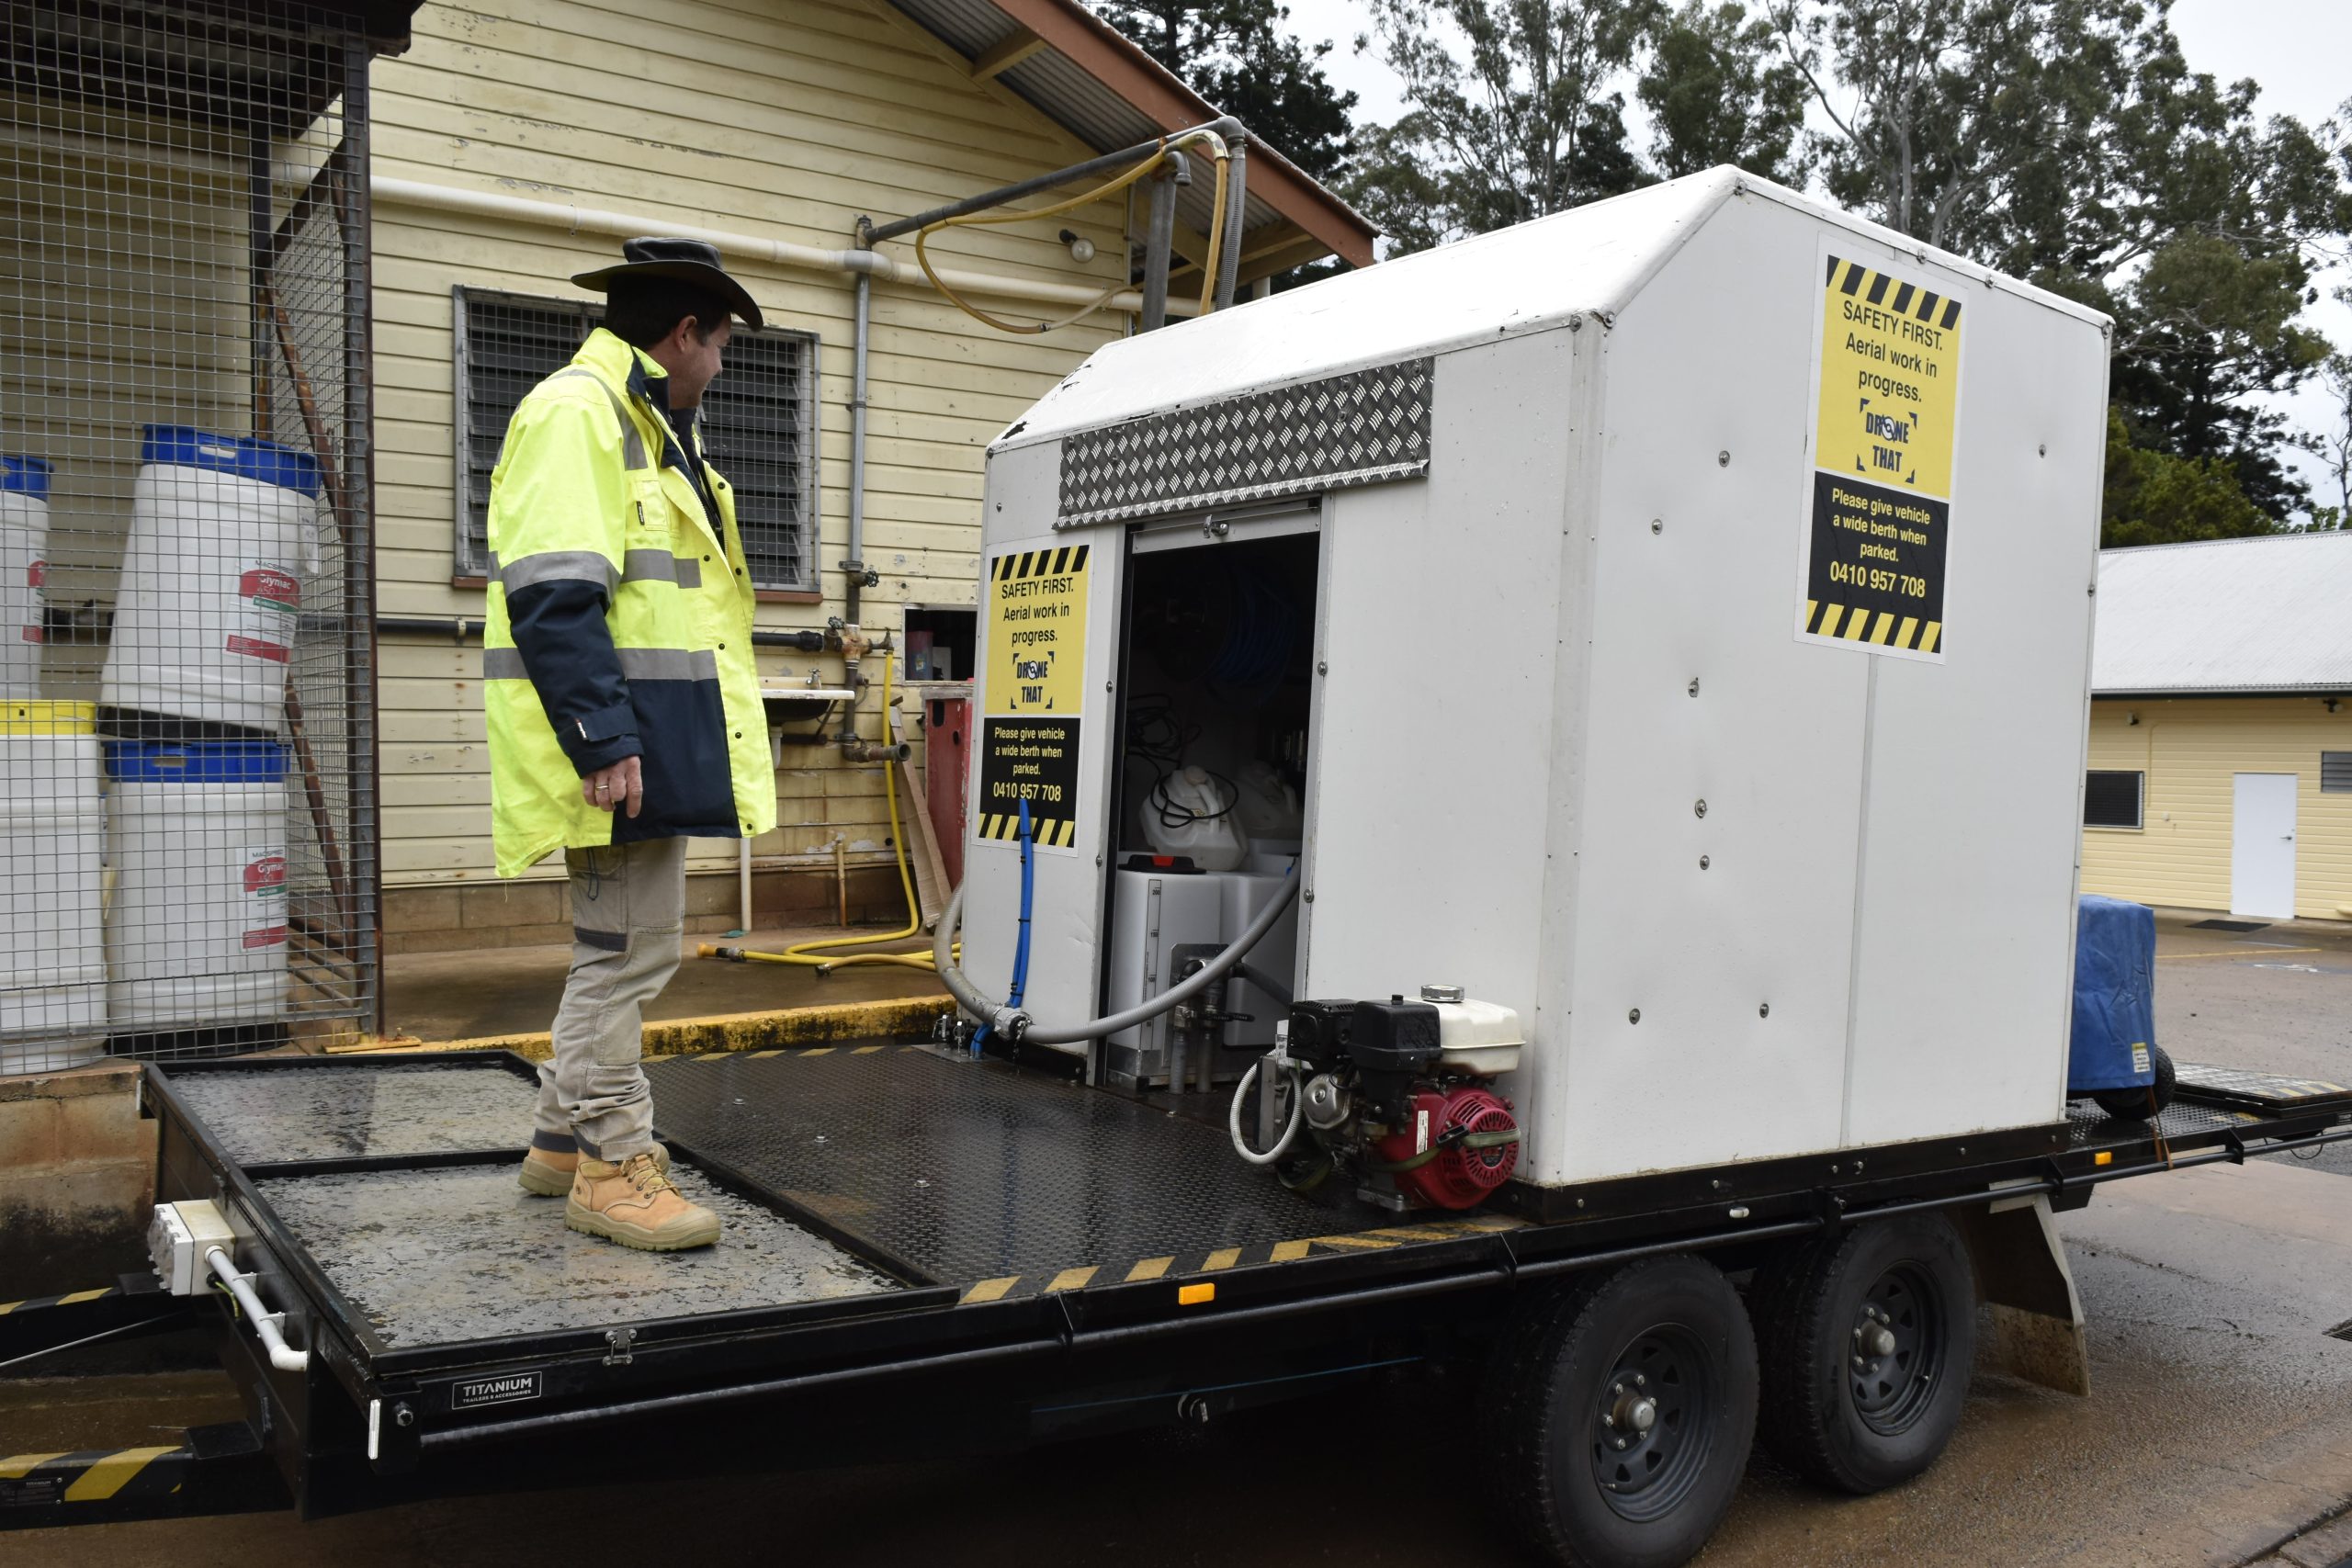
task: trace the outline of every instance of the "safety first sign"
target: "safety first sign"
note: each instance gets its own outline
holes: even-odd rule
[[[1877,654],[1942,663],[1945,654],[1945,592],[1956,430],[1962,379],[1962,302],[1901,275],[1823,248],[1816,362],[1815,456],[1805,512],[1796,636],[1802,642],[1831,642]]]
[[[991,563],[988,575],[984,718],[978,789],[978,837],[983,840],[1018,841],[1022,802],[1027,801],[1031,839],[1038,848],[1075,851],[1080,728],[1085,679],[1089,546],[1078,546],[1005,553]]]

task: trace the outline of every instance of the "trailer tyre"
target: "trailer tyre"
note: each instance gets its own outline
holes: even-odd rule
[[[1975,1300],[1973,1273],[1963,1242],[1946,1218],[1919,1213],[1861,1224],[1849,1232],[1795,1248],[1758,1272],[1750,1292],[1762,1358],[1763,1407],[1760,1434],[1770,1450],[1791,1468],[1824,1485],[1866,1495],[1923,1472],[1942,1453],[1960,1420],[1973,1366]]]
[[[1698,1553],[1724,1516],[1742,1476],[1755,1426],[1759,1384],[1754,1338],[1740,1298],[1717,1269],[1702,1258],[1681,1256],[1645,1260],[1529,1306],[1498,1345],[1483,1401],[1495,1501],[1526,1543],[1553,1562],[1592,1568],[1673,1568]]]
[[[2154,1079],[2153,1086],[2135,1086],[2096,1092],[2090,1097],[2108,1115],[2118,1120],[2144,1121],[2151,1115],[2149,1099],[2152,1089],[2155,1100],[2154,1113],[2159,1114],[2171,1104],[2177,1086],[2177,1075],[2171,1057],[2159,1046],[2152,1049]]]

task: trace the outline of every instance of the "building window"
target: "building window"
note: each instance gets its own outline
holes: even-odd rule
[[[2137,829],[2143,827],[2143,773],[2137,771],[2092,771],[2087,772],[2085,794],[2084,818],[2085,827]]]
[[[724,372],[704,396],[702,435],[707,456],[734,489],[739,530],[755,589],[805,591],[816,588],[812,545],[817,501],[817,337],[775,327],[756,333],[740,329],[729,339]],[[567,364],[602,318],[600,305],[488,293],[456,289],[458,511],[455,553],[458,576],[487,575],[487,517],[491,479],[511,416],[529,389]]]
[[[2323,793],[2338,793],[2352,794],[2352,751],[2323,751],[2321,755],[2320,787]]]

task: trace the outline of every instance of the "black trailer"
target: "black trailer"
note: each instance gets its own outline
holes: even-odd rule
[[[233,1237],[186,1297],[145,1281],[0,1308],[0,1361],[188,1314],[209,1325],[247,1417],[167,1446],[0,1460],[0,1529],[290,1506],[310,1518],[438,1495],[559,1483],[562,1436],[591,1428],[658,1431],[677,1465],[758,1472],[808,1459],[1020,1444],[1218,1416],[1419,1366],[1463,1369],[1502,1497],[1532,1545],[1563,1562],[1676,1562],[1698,1550],[1731,1497],[1755,1429],[1801,1469],[1834,1487],[1874,1491],[1933,1462],[1965,1398],[1980,1300],[2041,1322],[2027,1342],[2079,1351],[2081,1323],[2048,1220],[2109,1181],[2352,1138],[2352,1092],[2331,1085],[2184,1066],[2180,1100],[2153,1121],[2118,1120],[2087,1105],[2048,1127],[1649,1176],[1552,1191],[1512,1186],[1482,1210],[1400,1214],[1340,1195],[1302,1195],[1232,1157],[1218,1105],[1087,1087],[1048,1064],[985,1059],[930,1043],[880,1043],[667,1058],[649,1066],[680,1185],[728,1220],[723,1244],[696,1253],[639,1254],[566,1230],[559,1203],[522,1192],[513,1172],[536,1083],[531,1064],[507,1054],[251,1058],[150,1067],[142,1104],[159,1123],[159,1201],[213,1204]]]

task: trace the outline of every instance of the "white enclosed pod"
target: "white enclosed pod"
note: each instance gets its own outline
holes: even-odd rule
[[[106,1032],[107,973],[102,907],[107,828],[93,706],[85,703],[14,702],[0,710],[0,1074],[62,1069],[100,1056]]]
[[[280,1014],[288,983],[288,906],[284,749],[264,740],[155,743],[107,741],[106,762],[110,783],[110,851],[117,879],[107,922],[110,1028],[117,1033],[211,1028],[268,1021]]]
[[[170,426],[147,427],[99,705],[141,715],[275,733],[280,728],[286,672],[293,651],[304,568],[314,552],[319,468],[312,456],[270,443]],[[144,735],[175,731],[108,716],[108,726]]]
[[[38,700],[45,635],[42,593],[45,576],[51,465],[34,457],[0,456],[0,701],[21,702]]]
[[[1040,834],[1027,1007],[1049,1025],[1097,1016],[1118,899],[1122,673],[1143,695],[1130,587],[1184,552],[1310,551],[1304,858],[1294,989],[1300,998],[1385,998],[1435,981],[1516,1012],[1528,1036],[1509,1090],[1527,1129],[1520,1178],[1555,1186],[1651,1171],[1945,1139],[1978,1150],[2043,1147],[2062,1117],[2075,875],[2105,412],[2105,321],[2086,310],[1727,168],[1360,271],[1100,349],[990,448],[978,674],[982,709],[965,917],[967,973],[1001,993],[1017,930],[1018,856],[1001,817],[1022,795],[1056,805]],[[1209,712],[1195,687],[1187,720],[1286,757],[1248,714]]]

